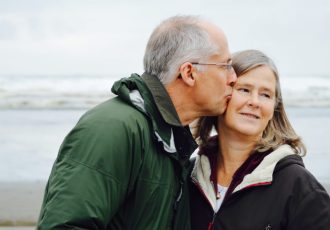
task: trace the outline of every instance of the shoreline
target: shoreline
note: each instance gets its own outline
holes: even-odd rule
[[[7,226],[10,230],[11,227],[31,227],[35,226],[40,210],[43,197],[44,191],[46,185],[46,181],[24,181],[20,182],[18,181],[16,182],[0,182],[0,230]],[[326,182],[322,181],[320,182],[327,191],[330,195],[330,181]]]
[[[45,181],[35,181],[9,182],[0,182],[0,227],[19,226],[35,226],[40,210],[46,183]]]

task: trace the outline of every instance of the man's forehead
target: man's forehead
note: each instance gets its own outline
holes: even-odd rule
[[[222,53],[218,53],[218,54],[213,55],[212,54],[211,59],[219,62],[223,62],[230,63],[232,62],[232,58],[231,54],[227,53],[226,54]]]

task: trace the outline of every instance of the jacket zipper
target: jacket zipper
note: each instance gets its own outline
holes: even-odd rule
[[[180,185],[180,189],[179,194],[178,194],[174,204],[174,209],[176,212],[179,203],[182,197],[183,191],[183,183],[185,183],[181,180],[179,181]]]
[[[173,215],[171,223],[171,229],[174,229],[175,224],[176,220],[177,211],[179,203],[181,200],[183,192],[183,186],[184,182],[180,179],[179,183],[180,185],[180,189],[178,194],[174,202],[173,207]]]
[[[211,208],[213,212],[213,216],[211,222],[209,222],[208,227],[208,229],[206,230],[211,230],[213,226],[213,225],[217,212],[215,212],[213,208],[211,203],[210,202],[207,198],[204,192],[201,187],[200,187],[198,182],[192,177],[192,179],[191,177],[192,181],[203,195],[204,197],[207,201],[211,207]]]
[[[197,181],[192,177],[192,181],[196,186],[207,201],[211,207],[213,211],[213,216],[211,222],[209,222],[207,230],[212,230],[213,226],[216,216],[217,212],[214,211],[210,202],[207,198],[204,192]],[[235,196],[237,192],[242,192],[240,191],[248,189],[252,187],[256,187],[268,185],[271,183],[263,183],[261,184],[253,184],[249,186],[243,188],[239,190],[234,193],[230,194],[227,198],[227,193],[224,200],[223,201],[221,206],[223,207],[225,203],[227,203],[228,198],[235,194]],[[219,212],[221,208],[217,211]]]
[[[214,212],[212,219],[213,220],[209,223],[208,228],[208,230],[212,230],[212,229],[216,215],[216,212]]]

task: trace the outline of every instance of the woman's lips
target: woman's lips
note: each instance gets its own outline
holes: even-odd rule
[[[252,118],[256,119],[260,119],[260,116],[257,115],[252,113],[239,113],[242,115]]]

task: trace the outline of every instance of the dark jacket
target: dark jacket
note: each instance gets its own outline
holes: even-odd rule
[[[191,199],[191,213],[192,229],[201,230],[208,229],[233,230],[330,230],[330,199],[327,193],[310,172],[305,169],[301,157],[293,153],[292,147],[284,144],[275,151],[258,156],[254,154],[240,167],[234,175],[232,183],[229,187],[221,207],[217,213],[214,210],[215,195],[206,194],[213,189],[207,189],[214,184],[205,185],[206,178],[210,178],[211,172],[206,172],[207,170],[198,170],[198,167],[205,169],[209,159],[206,156],[202,155],[197,158],[190,185]],[[196,176],[203,171],[204,176]]]
[[[77,124],[64,140],[53,168],[47,186],[37,228],[42,229],[150,229],[190,229],[189,212],[188,201],[186,193],[182,193],[182,188],[185,184],[188,172],[189,157],[196,146],[188,127],[181,126],[177,113],[165,89],[156,77],[145,74],[141,77],[135,74],[129,78],[123,79],[115,83],[112,90],[118,96],[99,105],[84,114]],[[177,209],[179,202],[181,209]]]

